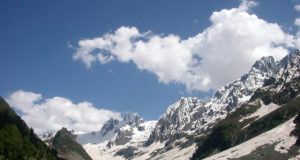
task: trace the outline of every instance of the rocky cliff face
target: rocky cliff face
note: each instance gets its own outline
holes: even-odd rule
[[[192,159],[201,159],[209,157],[208,159],[213,159],[217,157],[222,157],[222,159],[288,159],[297,156],[299,159],[299,147],[296,142],[297,138],[292,136],[293,134],[292,129],[298,130],[300,128],[291,127],[294,118],[300,111],[300,55],[298,49],[276,64],[280,67],[277,73],[265,81],[264,85],[255,91],[249,102],[245,103],[240,107],[229,114],[228,114],[226,118],[215,125],[210,133],[203,138],[202,142],[198,144],[198,148]],[[225,151],[215,156],[208,157],[220,151]],[[245,151],[250,148],[254,148],[252,150]],[[283,123],[289,123],[288,125],[284,125]],[[282,127],[286,129],[277,129]],[[240,144],[239,148],[235,146]],[[285,60],[289,58],[289,62]]]
[[[288,63],[280,68],[277,74],[273,75],[270,79],[267,80],[263,87],[257,90],[256,93],[257,96],[262,96],[263,101],[268,104],[269,103],[283,104],[285,103],[299,94],[300,86],[300,55],[299,50],[296,50],[296,51],[289,55],[277,64],[282,65],[284,64],[288,61],[285,60],[289,58],[289,59]],[[255,96],[251,98],[256,98],[256,96]]]
[[[269,78],[277,72],[279,67],[272,57],[263,57],[254,64],[248,73],[244,75],[239,79],[230,83],[218,90],[213,97],[205,101],[194,97],[182,98],[174,104],[168,107],[167,111],[163,115],[158,122],[149,139],[145,145],[149,145],[156,141],[164,141],[178,139],[188,136],[205,134],[215,123],[226,117],[227,114],[249,100],[254,91],[263,86],[265,80]],[[175,138],[171,137],[175,136]]]

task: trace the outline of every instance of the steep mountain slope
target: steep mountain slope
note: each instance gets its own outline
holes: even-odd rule
[[[231,113],[223,120],[218,123],[213,127],[212,132],[203,138],[199,139],[197,151],[193,157],[195,159],[201,159],[229,148],[248,140],[285,122],[297,114],[300,110],[300,97],[298,96],[300,92],[300,55],[298,49],[293,53],[293,59],[291,58],[286,65],[281,67],[278,72],[265,82],[264,86],[256,91],[248,103],[244,104],[239,108]],[[263,110],[267,113],[262,113]],[[277,63],[280,65],[283,63]],[[270,109],[271,105],[273,109]],[[267,158],[266,156],[261,158]]]
[[[0,159],[18,160],[21,159],[39,159],[50,160],[59,159],[56,154],[56,151],[50,149],[34,134],[33,130],[28,128],[26,124],[9,106],[1,96],[0,98]]]
[[[274,61],[273,57],[264,57],[257,61],[252,67],[249,72],[236,81],[232,82],[218,90],[212,98],[205,100],[201,100],[195,97],[183,98],[174,104],[170,106],[160,119],[151,134],[149,139],[145,145],[149,146],[154,143],[164,143],[163,147],[159,150],[156,150],[156,155],[163,154],[170,151],[165,149],[166,148],[182,149],[191,146],[195,143],[195,138],[199,136],[206,135],[216,123],[225,118],[227,114],[233,111],[244,103],[248,101],[257,89],[263,86],[264,81],[276,73],[280,66]],[[191,148],[189,155],[193,154],[195,148]],[[154,157],[154,154],[150,155]]]
[[[210,128],[213,124],[221,119],[226,117],[227,113],[233,110],[245,102],[249,100],[254,91],[261,87],[266,79],[273,75],[278,69],[273,57],[264,57],[255,63],[248,74],[246,74],[239,79],[225,86],[218,90],[212,98],[205,101],[195,98],[183,98],[177,102],[173,105],[169,107],[162,117],[161,117],[148,142],[148,144],[158,140],[163,141],[167,139],[170,139],[172,135],[181,134],[181,133],[192,134],[198,133],[199,134],[203,133],[206,128]]]
[[[298,147],[293,146],[296,142],[297,138],[293,136],[290,136],[290,134],[295,127],[295,125],[293,122],[294,118],[293,118],[273,129],[251,139],[234,147],[228,149],[224,151],[204,159],[209,160],[215,160],[238,159],[240,160],[245,159],[256,159],[254,160],[262,159],[260,160],[267,159],[273,159],[271,160],[280,159],[286,159],[294,157],[298,155],[297,150]]]
[[[81,145],[77,143],[74,139],[75,138],[72,133],[65,128],[63,128],[57,132],[53,139],[51,144],[49,145],[53,148],[58,151],[59,155],[64,158],[70,160],[91,160],[91,158],[86,152]]]

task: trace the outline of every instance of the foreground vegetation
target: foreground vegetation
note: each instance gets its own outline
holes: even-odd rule
[[[29,129],[26,124],[9,106],[1,96],[0,99],[0,160],[29,160],[52,160],[59,159],[56,151],[49,148],[35,135],[33,129]]]

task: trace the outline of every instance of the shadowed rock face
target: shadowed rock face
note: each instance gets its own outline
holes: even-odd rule
[[[144,122],[143,118],[141,118],[138,114],[134,113],[128,113],[124,116],[124,120],[128,125],[133,126],[138,126],[139,124]]]
[[[102,135],[105,136],[109,131],[113,130],[115,126],[119,124],[119,120],[115,119],[112,119],[112,118],[108,120],[103,126],[101,130],[102,131]]]
[[[271,56],[267,57],[263,57],[259,60],[257,61],[256,62],[253,66],[253,68],[257,68],[256,69],[261,71],[264,72],[273,72],[273,73],[278,71],[279,66],[277,66],[277,64],[275,62],[274,58]]]
[[[53,139],[51,147],[52,147],[57,150],[60,156],[66,159],[75,160],[92,160],[90,156],[89,156],[81,145],[75,141],[75,136],[69,131],[65,128],[62,128],[62,129],[58,131]]]
[[[278,65],[280,66],[278,67],[283,67],[287,65],[290,61],[294,60],[296,57],[300,55],[299,49],[297,49],[293,52],[292,52],[286,56],[281,60],[280,60]]]
[[[135,155],[134,151],[138,150],[137,149],[133,147],[127,147],[129,148],[122,149],[118,151],[117,151],[115,155],[122,156],[127,159],[129,159]]]
[[[132,138],[131,136],[133,135],[132,130],[124,130],[126,131],[121,131],[119,132],[115,141],[115,144],[118,145],[123,145],[130,141]]]

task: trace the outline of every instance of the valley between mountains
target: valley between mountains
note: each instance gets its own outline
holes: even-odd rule
[[[213,97],[206,99],[200,99],[196,97],[183,97],[168,107],[163,115],[156,121],[146,121],[136,113],[128,113],[121,119],[109,119],[97,132],[81,133],[76,133],[64,128],[55,132],[48,132],[38,138],[26,125],[14,111],[10,109],[5,100],[1,98],[0,119],[0,139],[14,138],[19,139],[16,143],[1,141],[0,146],[0,159],[11,159],[10,156],[22,154],[31,159],[41,159],[100,160],[104,159],[111,160],[127,159],[136,160],[152,159],[162,160],[179,159],[177,160],[195,159],[300,159],[300,62],[300,55],[299,50],[295,50],[279,61],[275,61],[273,57],[264,57],[259,60],[240,78],[224,86],[215,92]],[[35,148],[35,152],[29,154],[23,153],[24,148],[29,148],[24,144],[28,144],[31,148]],[[13,151],[8,149],[21,143],[20,150]]]

